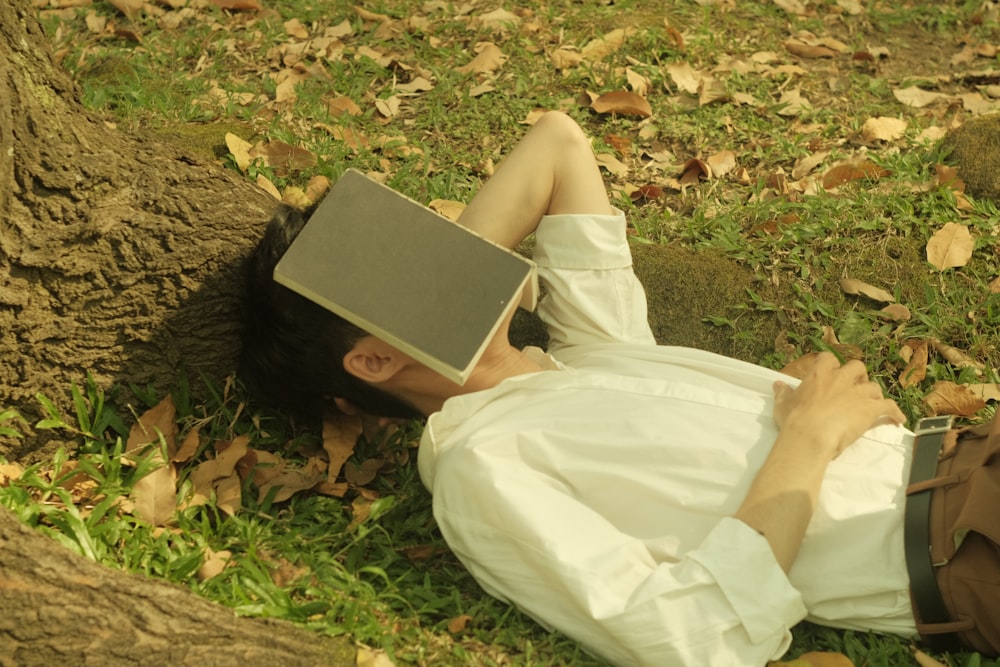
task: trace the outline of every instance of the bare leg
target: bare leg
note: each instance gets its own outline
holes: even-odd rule
[[[581,129],[571,118],[560,112],[549,112],[540,119],[500,164],[495,174],[472,200],[463,213],[459,222],[487,238],[507,247],[513,247],[534,230],[542,216],[548,214],[607,214],[613,212],[589,141]]]

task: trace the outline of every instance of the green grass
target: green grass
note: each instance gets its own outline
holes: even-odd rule
[[[504,31],[476,25],[447,7],[430,10],[426,22],[410,21],[422,3],[387,0],[364,5],[397,21],[388,35],[342,1],[288,0],[260,13],[194,10],[176,27],[164,27],[168,10],[126,21],[104,1],[80,10],[41,13],[63,63],[74,73],[87,106],[127,131],[154,132],[235,167],[225,156],[224,133],[292,143],[318,155],[316,167],[286,174],[257,166],[280,190],[321,173],[333,180],[348,167],[384,172],[392,186],[421,201],[471,198],[485,174],[525,131],[522,122],[535,108],[561,108],[577,119],[602,150],[612,150],[609,134],[631,140],[627,176],[606,176],[618,204],[627,209],[637,242],[676,243],[725,256],[759,277],[742,302],[729,304],[710,320],[737,338],[754,338],[741,313],[779,312],[786,340],[797,353],[824,348],[825,326],[862,351],[870,371],[913,419],[925,413],[922,400],[935,380],[997,382],[993,371],[979,379],[934,357],[924,383],[904,390],[898,383],[905,340],[933,335],[994,368],[1000,365],[1000,297],[985,287],[999,272],[1000,215],[993,203],[973,200],[973,210],[960,210],[948,189],[921,190],[944,156],[915,139],[922,130],[951,121],[941,108],[916,109],[899,104],[891,90],[947,72],[925,58],[929,43],[947,50],[961,37],[994,44],[997,24],[972,20],[979,3],[864,2],[861,17],[835,13],[835,3],[817,3],[814,15],[792,18],[772,3],[739,2],[729,10],[686,1],[597,3],[555,0],[522,15],[521,27]],[[351,501],[299,493],[286,503],[258,502],[254,489],[245,489],[243,511],[229,518],[212,505],[178,511],[175,530],[156,530],[117,508],[144,470],[121,462],[119,441],[134,418],[87,380],[74,393],[75,416],[52,414],[34,429],[52,428],[77,442],[76,452],[35,466],[0,491],[0,503],[65,545],[101,563],[176,581],[245,614],[286,618],[326,634],[344,634],[386,649],[397,661],[428,664],[596,665],[575,644],[483,594],[443,544],[412,461],[379,476],[370,487],[380,498],[367,519],[355,523]],[[174,394],[183,431],[202,423],[206,442],[248,433],[257,447],[283,451],[316,448],[315,436],[244,404],[238,385],[216,388],[209,401],[198,403],[180,378]],[[825,192],[776,192],[774,179],[820,149],[831,153],[816,173],[862,150],[890,174]],[[897,639],[804,626],[798,629],[792,655],[811,650],[843,651],[859,665],[913,665],[908,645]],[[353,31],[329,59],[309,52],[301,62],[318,72],[298,83],[295,103],[276,104],[277,77],[289,67],[284,21],[297,17],[315,38],[347,19]],[[684,161],[723,150],[734,150],[746,181],[733,175],[666,192],[665,197],[634,206],[620,191],[629,186],[668,184]],[[731,58],[746,63],[768,50],[778,54],[774,63],[712,73],[730,93],[752,95],[755,104],[717,103],[700,106],[678,91],[666,67],[683,61],[706,74]],[[580,95],[626,88],[626,67],[650,79],[651,120],[598,115],[579,103]],[[971,226],[977,237],[977,250],[968,266],[939,273],[924,260],[923,247],[939,226],[957,220]],[[891,56],[876,67],[845,54],[831,60],[801,60],[787,54],[781,41],[801,30],[839,38],[853,51],[886,46]],[[621,48],[598,61],[557,73],[545,55],[561,45],[579,46],[623,26],[637,29]],[[845,275],[888,288],[915,313],[907,324],[888,324],[875,316],[876,304],[842,294],[836,282]],[[904,139],[866,146],[859,133],[865,118],[897,116],[910,122]],[[477,42],[496,42],[509,58],[494,76],[460,73]],[[139,31],[141,42],[87,32],[85,16],[90,12]],[[195,575],[208,549],[232,551],[231,565],[218,576],[201,582]],[[778,115],[781,92],[797,87],[814,105],[795,118]],[[336,95],[348,96],[363,109],[359,116],[332,117],[326,105]],[[33,428],[8,411],[0,412],[0,434],[11,437]],[[84,497],[59,485],[59,481],[81,471],[94,481]],[[409,97],[395,87],[420,75],[433,80],[434,89]],[[397,94],[402,102],[398,116],[382,119],[374,103]],[[348,129],[366,137],[369,146],[351,147],[330,132]],[[777,348],[753,360],[779,368],[790,354]],[[952,656],[948,664],[965,667],[995,664],[974,656]],[[410,151],[378,147],[384,137],[404,137]],[[473,619],[463,631],[451,633],[447,624],[465,614]],[[204,101],[214,87],[235,97],[215,104]],[[365,47],[393,57],[385,66],[362,54]],[[491,79],[496,91],[472,97],[472,86]],[[656,167],[649,155],[672,154],[666,167]],[[417,436],[411,429],[395,445],[405,449]],[[949,94],[965,90],[953,82],[936,84]]]

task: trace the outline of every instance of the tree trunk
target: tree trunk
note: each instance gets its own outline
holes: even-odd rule
[[[181,363],[194,374],[202,371],[218,379],[233,369],[239,322],[236,294],[240,288],[239,264],[274,208],[274,201],[253,185],[212,164],[200,163],[169,145],[123,135],[81,109],[73,82],[52,60],[46,39],[27,0],[0,1],[0,408],[15,407],[30,418],[37,416],[36,392],[42,392],[65,407],[71,380],[81,385],[88,370],[102,386],[133,383],[165,390],[176,383]],[[30,438],[22,443],[0,442],[0,454],[24,461],[41,443]]]
[[[199,163],[166,146],[123,136],[85,112],[78,103],[73,82],[52,62],[48,43],[27,0],[0,1],[0,409],[14,407],[31,416],[37,391],[64,405],[71,380],[81,384],[88,369],[103,386],[121,380],[165,389],[177,381],[179,362],[217,377],[233,368],[238,332],[239,265],[275,204],[254,186],[210,164]],[[0,508],[0,665],[100,665],[169,664],[192,665],[354,665],[351,641],[324,638],[286,623],[242,618],[179,587],[107,569],[75,555],[20,524],[10,512]],[[0,444],[0,455],[24,461],[38,441]]]
[[[354,667],[356,651],[349,640],[322,637],[285,622],[237,617],[231,610],[209,602],[180,587],[111,570],[77,556],[38,533],[20,524],[11,513],[0,512],[0,649],[0,667],[50,667],[54,665],[90,665],[110,667],[121,665],[176,665],[242,667],[249,665],[312,666],[324,665]]]

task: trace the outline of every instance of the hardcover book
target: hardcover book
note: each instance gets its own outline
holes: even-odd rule
[[[355,170],[348,170],[327,194],[275,268],[273,279],[392,345],[459,384],[464,383],[505,317],[519,304],[532,311],[538,298],[534,263],[482,237]]]

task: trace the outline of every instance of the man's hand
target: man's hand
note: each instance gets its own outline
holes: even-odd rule
[[[825,352],[817,356],[810,372],[796,389],[780,381],[774,383],[775,404],[773,416],[778,429],[798,433],[809,433],[827,447],[831,458],[835,457],[870,428],[883,423],[904,424],[905,416],[894,401],[884,397],[880,386],[869,379],[864,365],[858,361],[850,361],[842,366],[833,354]]]

